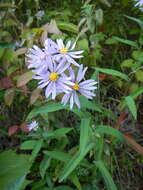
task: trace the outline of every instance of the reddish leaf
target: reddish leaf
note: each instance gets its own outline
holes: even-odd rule
[[[9,106],[12,104],[15,92],[15,89],[11,88],[12,89],[8,89],[5,91],[4,98],[5,104]]]
[[[41,90],[42,89],[38,88],[34,90],[31,95],[30,100],[30,104],[32,104],[39,98]]]
[[[127,143],[128,144],[132,147],[130,148],[132,148],[137,152],[142,155],[143,155],[143,147],[136,142],[130,135],[126,134],[124,136]]]
[[[0,86],[3,88],[9,88],[13,86],[13,82],[12,82],[11,78],[7,77],[3,77],[5,78],[2,78],[0,82]]]
[[[99,76],[99,80],[102,81],[106,79],[110,78],[110,76],[105,74],[101,74],[100,72]]]
[[[27,126],[28,126],[28,123],[25,122],[20,125],[20,129],[25,132],[28,132],[29,134],[29,130]]]
[[[100,25],[98,31],[100,32],[104,32],[105,30],[105,29],[104,25]]]
[[[18,130],[19,130],[19,126],[17,125],[13,125],[15,126],[11,126],[8,131],[8,135],[11,136],[17,134]]]

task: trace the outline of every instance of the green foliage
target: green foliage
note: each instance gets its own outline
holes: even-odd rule
[[[0,176],[1,180],[0,181],[0,185],[2,190],[16,190],[20,188],[24,182],[26,174],[28,173],[31,166],[31,164],[29,160],[29,155],[20,154],[20,155],[17,154],[13,151],[6,151],[0,154]]]
[[[122,183],[128,185],[130,189],[136,188],[142,189],[133,183],[137,181],[141,181],[142,173],[137,175],[135,171],[127,173],[123,172],[123,167],[128,171],[127,165],[133,160],[137,167],[133,165],[132,170],[138,169],[142,162],[136,160],[136,156],[124,145],[126,134],[126,130],[138,139],[140,130],[142,114],[143,74],[143,37],[142,33],[143,27],[143,14],[137,7],[133,7],[136,2],[129,0],[114,1],[110,0],[85,1],[79,0],[63,0],[51,1],[37,0],[33,2],[32,0],[10,1],[4,1],[0,2],[1,14],[0,27],[0,59],[1,63],[0,76],[0,91],[1,111],[0,116],[2,140],[6,137],[6,143],[2,141],[2,152],[5,148],[18,150],[19,154],[17,154],[13,151],[5,151],[0,154],[0,190],[76,190],[94,190],[107,189],[111,190],[124,189]],[[79,62],[85,66],[88,66],[88,78],[94,78],[97,82],[96,96],[93,100],[89,100],[80,95],[81,109],[74,107],[71,111],[69,106],[63,106],[59,101],[59,96],[54,103],[51,99],[45,99],[41,90],[37,89],[37,83],[32,79],[33,73],[27,70],[27,60],[25,60],[25,55],[34,44],[42,47],[47,36],[52,39],[62,38],[66,41],[77,41],[77,50],[84,49],[84,57]],[[32,119],[39,122],[39,129],[36,131],[28,132],[24,127],[26,122],[30,123]],[[12,126],[17,126],[17,131],[11,136],[7,136],[7,129]],[[130,146],[136,151],[141,148],[134,140]],[[127,157],[120,159],[120,152],[125,152]],[[45,12],[42,16],[37,16],[40,10]],[[132,134],[132,125],[135,125],[135,132]],[[128,160],[125,165],[122,160]],[[140,179],[134,179],[136,174]],[[129,175],[129,179],[125,178]]]

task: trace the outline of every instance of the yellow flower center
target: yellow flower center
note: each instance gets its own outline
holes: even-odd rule
[[[74,90],[78,90],[79,88],[79,87],[78,83],[74,83],[76,84],[72,86],[73,91]]]
[[[62,48],[61,50],[60,48],[60,53],[63,54],[69,51],[68,50],[67,48]]]
[[[56,81],[58,79],[59,75],[56,73],[54,72],[50,74],[49,79],[53,81]]]

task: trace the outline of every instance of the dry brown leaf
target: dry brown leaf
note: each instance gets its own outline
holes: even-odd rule
[[[19,49],[15,51],[14,56],[18,56],[26,53],[27,52],[27,48],[19,48]]]
[[[139,144],[129,135],[124,135],[125,139],[128,145],[129,144],[130,145],[132,149],[133,149],[140,154],[143,155],[143,147]]]
[[[34,90],[31,95],[30,100],[30,104],[32,104],[39,98],[40,94],[40,93],[42,89],[38,88]]]
[[[61,35],[62,33],[57,26],[56,22],[53,18],[51,21],[51,22],[44,25],[43,24],[42,30],[43,28],[45,32],[46,29],[47,32],[52,34]]]
[[[19,87],[23,86],[29,82],[32,78],[32,77],[34,74],[30,71],[28,72],[27,72],[23,74],[18,78],[17,83],[17,87]]]
[[[59,35],[62,35],[62,33],[57,26],[56,22],[53,18],[51,21],[51,22],[44,25],[42,27],[43,32],[40,39],[41,44],[44,45],[44,43],[47,38],[48,33]]]
[[[19,126],[15,125],[13,126],[11,126],[8,130],[8,135],[10,136],[14,135],[18,132],[19,128]]]
[[[15,92],[15,89],[11,88],[12,89],[8,89],[5,91],[4,98],[5,104],[9,106],[12,104]]]

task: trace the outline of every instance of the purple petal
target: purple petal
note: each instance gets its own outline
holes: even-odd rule
[[[69,73],[72,81],[75,81],[75,75],[74,71],[70,66],[69,71]]]
[[[48,81],[38,86],[38,88],[42,88],[46,87],[49,83],[51,81]]]
[[[84,77],[85,73],[87,69],[87,67],[84,68],[84,70],[83,70],[83,66],[82,64],[79,68],[79,70],[77,76],[77,82],[80,82]]]
[[[55,82],[53,82],[52,91],[52,99],[55,99],[56,95],[56,87]]]
[[[70,57],[70,55],[66,54],[65,55],[67,62],[71,63],[76,66],[79,67],[79,65],[75,60]]]
[[[91,79],[87,80],[86,80],[80,83],[80,85],[85,85],[90,83],[97,84],[97,82],[95,80]]]
[[[80,102],[77,94],[74,90],[74,101],[79,109],[80,109]]]
[[[52,88],[53,82],[50,82],[45,91],[45,95],[47,99],[48,98],[52,92]]]
[[[81,55],[75,55],[75,54],[71,52],[67,53],[73,58],[77,58],[78,59],[84,57]]]
[[[69,99],[71,95],[71,93],[68,93],[64,95],[61,102],[61,104],[62,102],[65,106],[69,100]]]
[[[74,102],[73,94],[72,92],[70,99],[70,109],[72,109],[73,108]]]
[[[87,97],[89,99],[94,99],[92,98],[96,95],[94,93],[87,90],[80,89],[79,92],[83,95]]]

